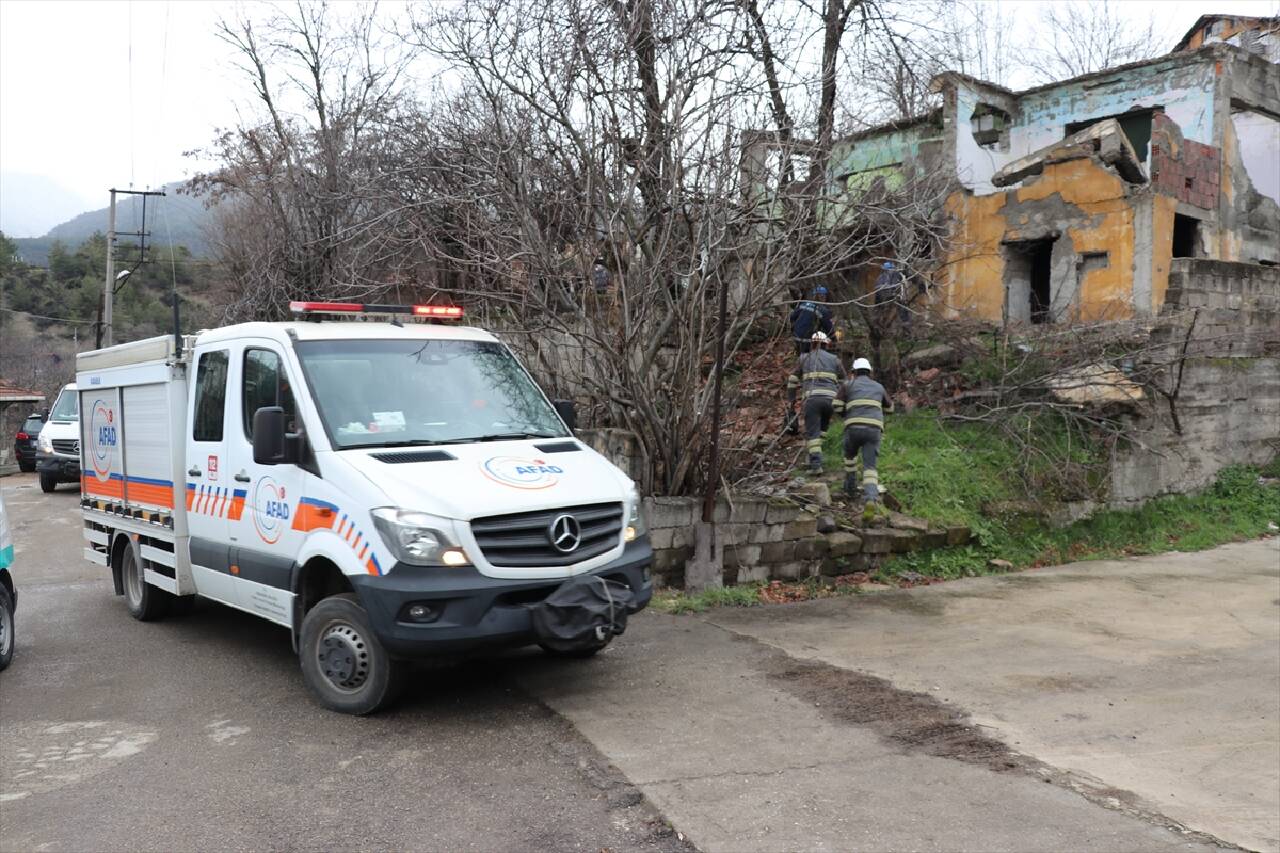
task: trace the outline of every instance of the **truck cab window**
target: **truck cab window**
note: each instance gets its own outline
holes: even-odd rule
[[[286,430],[291,433],[297,432],[296,406],[280,357],[275,351],[251,348],[245,351],[243,367],[242,404],[245,437],[252,441],[253,435],[253,417],[260,407],[282,406],[286,414]]]
[[[229,358],[227,350],[203,353],[198,364],[192,430],[193,441],[201,442],[220,442],[223,438],[223,426]]]

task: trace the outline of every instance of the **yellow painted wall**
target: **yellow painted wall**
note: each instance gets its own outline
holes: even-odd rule
[[[943,287],[942,292],[946,314],[971,316],[996,322],[1003,320],[1004,277],[1004,260],[1000,244],[1006,231],[1006,224],[1002,211],[1007,199],[1006,192],[983,196],[974,196],[965,191],[957,191],[950,196],[946,208],[956,227],[942,274]]]
[[[1018,205],[1048,198],[1056,195],[1080,211],[1075,219],[1051,223],[1072,241],[1075,253],[1108,252],[1108,266],[1088,272],[1080,284],[1073,319],[1092,321],[1132,317],[1133,312],[1135,198],[1125,195],[1126,184],[1119,176],[1086,157],[1047,164],[1042,175],[1028,180],[1023,187],[988,196],[973,196],[961,190],[949,198],[947,207],[957,227],[943,272],[946,314],[972,316],[992,322],[1002,322],[1005,291],[1003,241],[1043,237],[1044,222],[1024,231]],[[1157,310],[1164,300],[1172,246],[1174,199],[1156,195],[1154,200],[1152,282],[1154,305]]]

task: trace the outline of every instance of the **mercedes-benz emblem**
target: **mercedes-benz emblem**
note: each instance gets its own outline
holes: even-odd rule
[[[581,527],[575,516],[567,514],[562,514],[555,518],[548,527],[548,538],[553,547],[561,553],[569,553],[577,549],[581,540]]]

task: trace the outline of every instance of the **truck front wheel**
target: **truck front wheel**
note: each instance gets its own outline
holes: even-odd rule
[[[56,472],[41,472],[39,477],[40,486],[43,493],[50,493],[54,492],[59,482],[58,476]]]
[[[388,705],[395,699],[403,685],[405,663],[392,659],[374,635],[367,615],[353,594],[346,593],[325,598],[308,611],[302,622],[299,647],[300,662],[305,682],[319,702],[327,708],[345,713],[360,715],[372,713]]]
[[[144,569],[136,543],[131,539],[127,539],[120,558],[125,600],[131,615],[140,621],[152,621],[160,619],[167,614],[172,597],[167,592],[145,582]]]

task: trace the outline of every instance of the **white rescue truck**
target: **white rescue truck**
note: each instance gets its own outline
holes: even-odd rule
[[[108,569],[135,619],[154,620],[202,596],[290,628],[305,682],[323,705],[344,712],[369,713],[393,699],[409,659],[466,651],[484,645],[527,645],[538,641],[530,611],[570,578],[593,574],[629,588],[628,612],[639,610],[651,599],[651,551],[635,486],[617,467],[573,437],[571,404],[552,404],[507,347],[482,329],[410,322],[413,318],[459,318],[456,307],[292,303],[297,322],[238,324],[183,338],[152,338],[78,356],[85,557]],[[599,650],[613,635],[597,631],[595,644],[574,650],[578,656]]]

